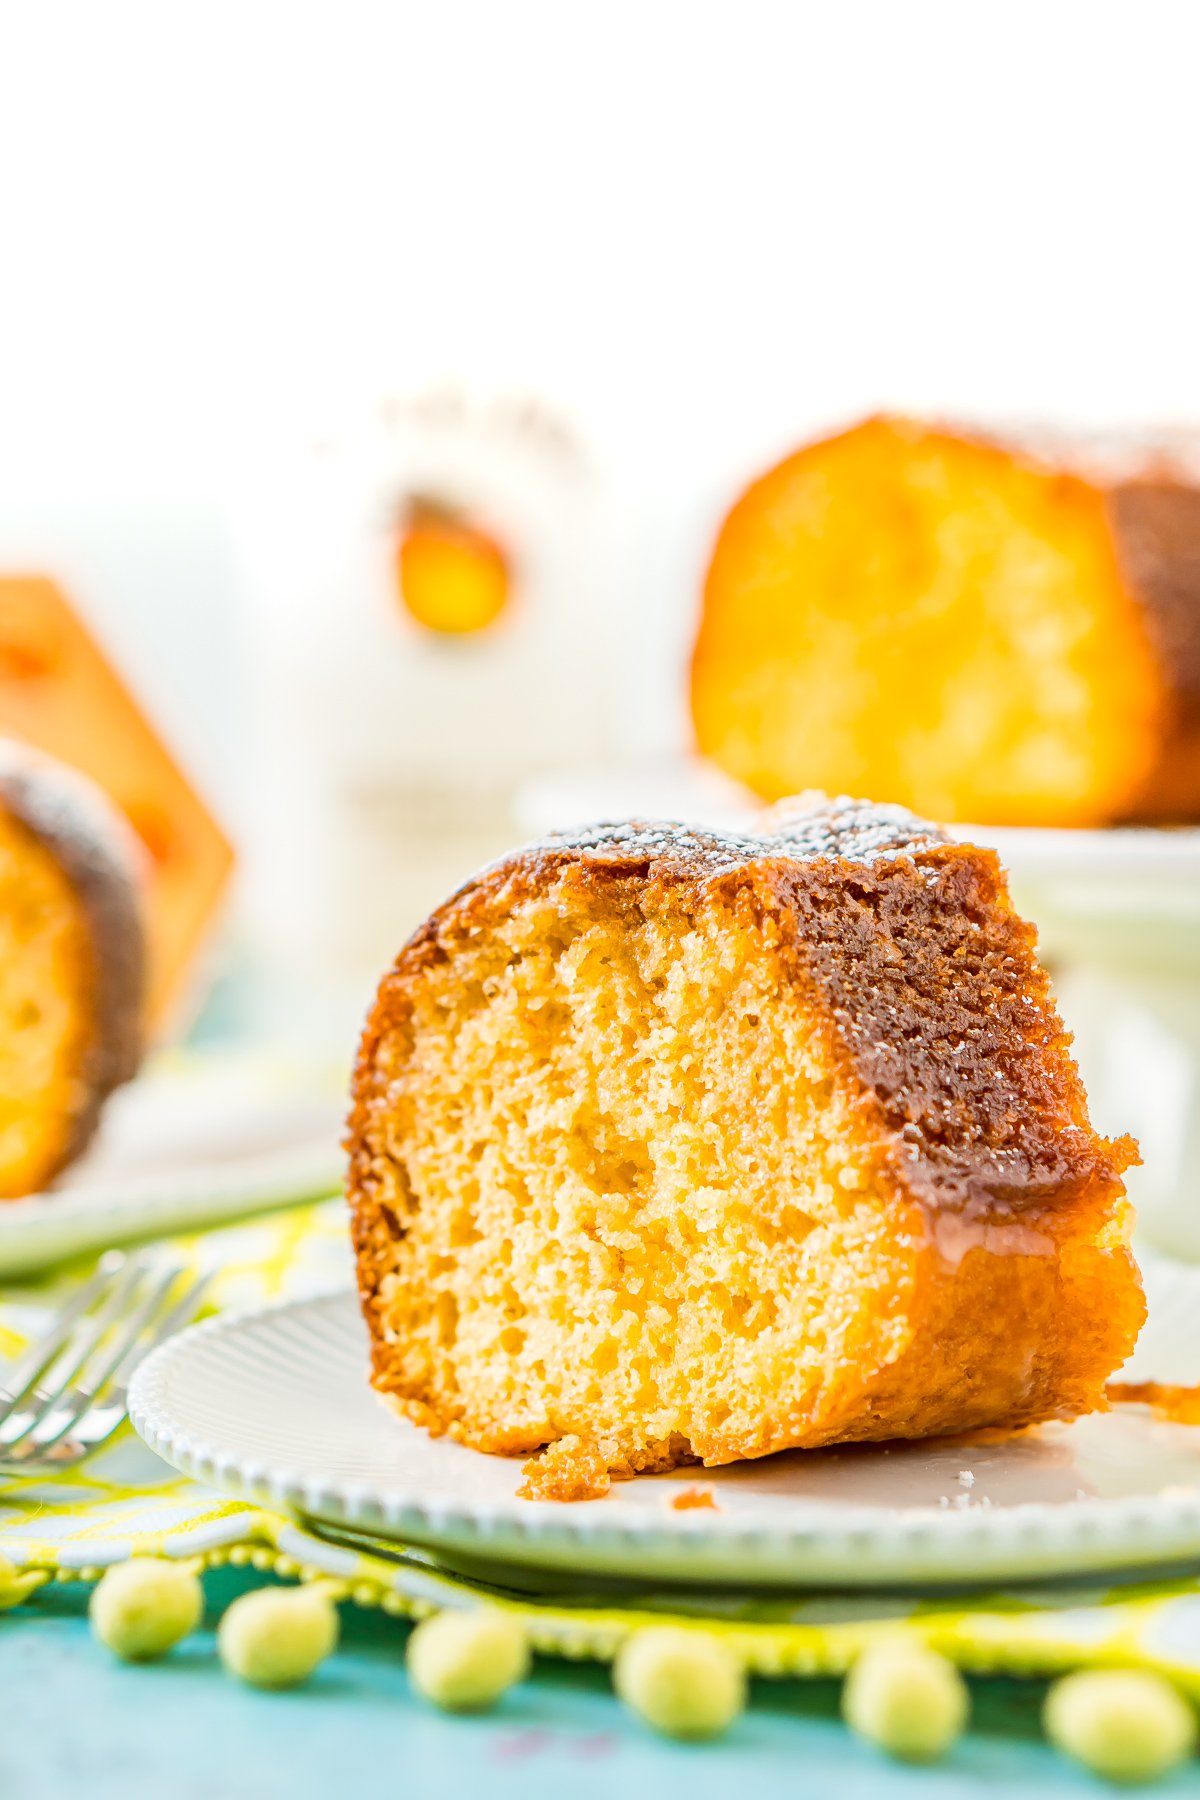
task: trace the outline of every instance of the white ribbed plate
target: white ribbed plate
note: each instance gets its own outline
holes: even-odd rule
[[[135,1375],[130,1398],[132,1420],[144,1439],[172,1465],[225,1491],[343,1528],[474,1556],[601,1573],[737,1583],[854,1585],[955,1583],[1157,1565],[1200,1555],[1200,1429],[1155,1422],[1139,1409],[1120,1409],[998,1445],[963,1447],[940,1441],[784,1455],[716,1470],[689,1469],[615,1485],[604,1500],[568,1505],[519,1499],[520,1462],[478,1454],[393,1418],[367,1386],[365,1336],[354,1295],[338,1294],[193,1327],[152,1354]],[[1197,1374],[1194,1324],[1200,1295],[1200,1274],[1155,1261],[1146,1272],[1153,1313],[1131,1375],[1183,1381]],[[670,1500],[693,1485],[710,1490],[719,1509],[674,1510]]]

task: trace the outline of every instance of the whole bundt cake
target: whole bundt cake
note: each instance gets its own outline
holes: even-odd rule
[[[690,682],[697,744],[726,771],[769,800],[810,787],[870,794],[944,819],[1063,827],[1200,819],[1200,489],[1195,458],[1131,443],[1002,442],[903,419],[878,418],[798,451],[750,485],[723,522],[708,571]]]
[[[495,865],[452,897],[407,944],[381,984],[360,1045],[349,1130],[349,1198],[376,1388],[410,1418],[484,1451],[547,1454],[531,1468],[530,1493],[567,1498],[602,1492],[610,1476],[700,1459],[713,1465],[794,1447],[1025,1424],[1103,1406],[1104,1380],[1128,1355],[1145,1315],[1121,1176],[1136,1146],[1097,1137],[1029,927],[1014,914],[995,854],[958,843],[899,809],[842,801],[768,820],[765,835],[723,836],[675,825],[624,823],[548,840]]]
[[[141,1056],[144,946],[133,846],[127,829],[99,789],[73,770],[14,743],[0,740],[0,1200],[40,1190],[84,1150],[96,1129],[106,1096],[135,1073]]]

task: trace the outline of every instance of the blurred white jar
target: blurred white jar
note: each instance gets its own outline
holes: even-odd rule
[[[515,401],[472,402],[446,392],[380,407],[369,421],[335,432],[267,473],[243,514],[239,536],[247,587],[250,730],[246,905],[255,951],[276,968],[366,993],[426,912],[481,864],[509,847],[520,834],[513,810],[514,792],[531,773],[591,763],[610,754],[614,654],[606,627],[621,583],[622,537],[612,495],[570,436],[541,409]],[[433,583],[432,595],[402,592],[397,552],[406,530],[455,519],[468,547],[465,598],[434,554],[417,576]],[[475,630],[435,628],[447,608],[494,610],[499,583],[499,611]],[[482,559],[471,572],[470,545]]]

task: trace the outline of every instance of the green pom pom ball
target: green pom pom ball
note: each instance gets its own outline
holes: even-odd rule
[[[124,1660],[141,1661],[161,1656],[195,1629],[203,1615],[203,1590],[198,1576],[191,1569],[166,1559],[136,1558],[108,1569],[94,1588],[89,1603],[89,1616],[94,1634],[106,1647]]]
[[[305,1681],[334,1649],[338,1638],[338,1610],[323,1590],[304,1586],[297,1588],[261,1588],[241,1596],[230,1605],[221,1618],[217,1635],[218,1652],[227,1671],[253,1686],[272,1689],[292,1687]]]
[[[894,1757],[911,1762],[933,1762],[942,1757],[967,1724],[970,1696],[958,1671],[947,1659],[915,1642],[883,1642],[864,1651],[852,1668],[843,1687],[842,1708],[844,1718],[853,1731]]]
[[[1168,1682],[1153,1673],[1117,1670],[1074,1673],[1056,1682],[1047,1695],[1043,1718],[1047,1735],[1056,1746],[1092,1770],[1112,1781],[1138,1783],[1154,1780],[1189,1757],[1197,1745],[1196,1719],[1190,1706]]]
[[[410,1635],[407,1650],[407,1665],[411,1683],[431,1703],[452,1711],[472,1711],[485,1709],[528,1673],[530,1656],[526,1634],[516,1622],[493,1608],[468,1612],[444,1611],[421,1622]]]
[[[743,1709],[745,1702],[745,1677],[739,1664],[718,1642],[704,1633],[663,1626],[637,1631],[621,1645],[614,1667],[614,1688],[623,1702],[657,1730],[673,1737],[698,1739],[715,1737],[725,1730]]]

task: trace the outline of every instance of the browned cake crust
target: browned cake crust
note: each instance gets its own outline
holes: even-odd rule
[[[853,1101],[854,1132],[877,1190],[891,1194],[897,1240],[915,1245],[911,1346],[863,1393],[848,1370],[844,1399],[824,1399],[819,1414],[768,1395],[761,1427],[703,1433],[640,1451],[625,1440],[599,1457],[609,1468],[657,1466],[698,1457],[712,1464],[795,1445],[955,1430],[992,1423],[1018,1426],[1103,1405],[1103,1380],[1129,1352],[1145,1313],[1128,1239],[1121,1173],[1137,1156],[1131,1139],[1103,1140],[1089,1126],[1084,1093],[1035,952],[1035,932],[1015,915],[994,853],[955,842],[902,810],[844,801],[779,819],[769,836],[731,836],[656,824],[608,825],[545,841],[492,867],[458,892],[411,939],[382,983],[365,1028],[354,1077],[348,1189],[362,1303],[371,1334],[374,1384],[417,1420],[486,1449],[527,1451],[557,1435],[481,1426],[465,1406],[418,1378],[387,1323],[387,1287],[405,1227],[392,1201],[408,1182],[388,1133],[393,1083],[420,982],[529,897],[569,888],[609,898],[615,910],[724,908],[731,924],[769,945],[818,1028],[826,1060]],[[597,1454],[582,1444],[579,1466]]]
[[[1176,728],[1182,742],[1200,734],[1200,435],[1193,431],[1117,430],[1085,434],[1033,428],[1002,435],[964,426],[961,433],[1090,484],[1104,495],[1120,569],[1143,611],[1146,628],[1157,653],[1162,677],[1176,700]],[[1200,774],[1195,788],[1189,790],[1200,809]]]
[[[77,1096],[69,1133],[48,1179],[79,1157],[93,1138],[108,1095],[136,1074],[143,1052],[143,1008],[145,985],[145,936],[136,873],[136,848],[118,816],[92,784],[64,765],[12,741],[0,739],[0,805],[51,853],[74,890],[87,922],[92,949],[89,1007],[90,1028],[77,1078]]]
[[[1189,482],[1181,469],[1154,474],[1153,463],[1142,477],[1117,481],[1107,488],[1107,502],[1118,558],[1132,593],[1142,605],[1147,633],[1155,649],[1166,695],[1166,723],[1156,762],[1131,813],[1139,821],[1167,821],[1200,818],[1200,487]]]
[[[1163,688],[1163,724],[1156,760],[1127,816],[1132,823],[1200,819],[1200,441],[1194,433],[1110,432],[1087,436],[1032,430],[1007,437],[977,431],[978,439],[1086,481],[1103,495],[1117,561],[1129,590],[1138,605]]]

